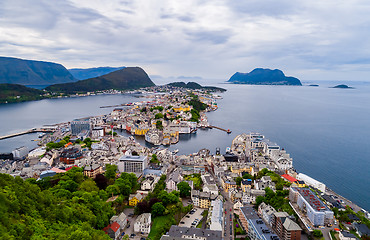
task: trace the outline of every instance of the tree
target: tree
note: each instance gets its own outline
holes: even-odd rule
[[[108,183],[108,179],[102,174],[98,174],[98,176],[97,174],[94,180],[96,184],[99,188],[99,189],[103,189],[103,190],[107,187]]]
[[[241,177],[237,177],[235,180],[236,184],[239,186],[241,186],[241,181],[244,179]]]
[[[153,217],[162,216],[164,213],[166,209],[165,208],[161,202],[156,202],[158,203],[155,203],[152,207],[151,213]]]
[[[253,179],[253,176],[250,174],[247,173],[243,175],[243,179]]]
[[[115,185],[111,185],[107,187],[106,190],[107,194],[110,196],[114,195],[118,195],[120,192],[119,186]]]
[[[152,154],[152,156],[150,162],[153,163],[159,163],[159,162],[158,158],[156,154]]]
[[[80,184],[79,189],[82,191],[90,192],[95,191],[99,191],[99,189],[96,184],[93,180],[89,178],[90,179],[87,179],[83,182]]]
[[[313,232],[313,236],[317,238],[321,238],[323,235],[322,231],[317,229],[316,228]]]
[[[115,179],[117,168],[117,166],[116,165],[106,164],[106,166],[105,177],[109,179]]]
[[[158,119],[163,118],[163,114],[162,113],[158,113],[156,114],[155,115],[155,119]]]
[[[178,188],[180,192],[180,196],[183,197],[185,197],[190,196],[191,192],[191,188],[187,182],[183,181],[177,184],[177,188]]]
[[[156,123],[156,128],[160,130],[163,130],[163,127],[161,119],[160,121],[159,119]]]

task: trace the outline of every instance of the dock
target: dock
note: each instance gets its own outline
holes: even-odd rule
[[[230,129],[227,129],[227,130],[220,127],[214,126],[210,126],[212,125],[208,126],[208,128],[212,129],[213,128],[218,129],[225,132],[229,134],[232,132]]]
[[[56,131],[52,129],[38,128],[34,128],[32,129],[12,134],[9,134],[4,136],[0,136],[0,140],[1,140],[14,137],[22,135],[31,133],[44,132],[54,132]]]

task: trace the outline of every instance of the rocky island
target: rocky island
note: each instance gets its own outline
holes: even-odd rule
[[[302,85],[299,79],[298,79],[294,77],[287,77],[282,71],[278,69],[273,70],[269,69],[257,68],[252,71],[248,73],[244,73],[236,72],[228,81],[228,82],[236,84],[240,84],[263,85],[295,85],[300,86]]]
[[[350,86],[343,84],[339,84],[341,85],[337,85],[331,88],[336,88],[347,89],[351,89],[354,87],[348,87]]]

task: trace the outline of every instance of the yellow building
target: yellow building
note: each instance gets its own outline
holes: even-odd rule
[[[192,108],[188,105],[181,105],[173,107],[173,111],[177,112],[181,112],[181,111],[185,112],[186,111],[190,111],[191,109]]]
[[[300,181],[298,180],[294,182],[299,188],[303,188],[307,186],[306,185],[304,181]]]
[[[230,188],[237,188],[236,182],[234,180],[225,178],[221,178],[222,185],[225,191],[228,192]]]
[[[134,194],[130,194],[129,199],[129,205],[131,206],[135,206],[140,202],[143,200],[143,196],[139,193],[135,194],[137,195]]]
[[[134,134],[140,136],[144,136],[147,132],[149,129],[146,129],[139,128],[135,129],[135,130]]]
[[[245,166],[241,167],[237,166],[231,166],[230,170],[231,170],[232,173],[236,173],[240,175],[241,173],[246,172],[250,174],[252,170],[252,167]]]

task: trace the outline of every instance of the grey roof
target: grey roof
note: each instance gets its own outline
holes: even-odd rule
[[[361,236],[366,235],[370,236],[370,229],[364,224],[362,224],[354,223],[355,228],[356,228],[360,235]]]
[[[195,228],[181,227],[174,225],[172,225],[167,235],[162,236],[161,240],[165,240],[164,239],[168,240],[189,239],[190,236],[195,236],[199,238],[204,238],[207,240],[221,240],[222,238],[222,232],[220,231],[214,231],[212,230]]]
[[[355,235],[351,233],[343,231],[341,233],[344,237],[349,238],[356,238],[357,239]]]
[[[133,156],[127,155],[129,156],[124,155],[120,157],[119,160],[120,161],[134,161],[143,162],[146,158],[146,156]]]
[[[298,231],[302,230],[297,223],[296,223],[287,217],[285,217],[281,220],[283,220],[283,225],[286,230],[291,231]]]

